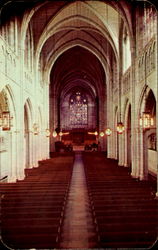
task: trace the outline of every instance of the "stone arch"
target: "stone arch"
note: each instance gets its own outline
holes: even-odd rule
[[[37,10],[41,7],[47,3],[42,3],[32,9],[30,12],[26,11],[23,18],[21,26],[21,41],[22,47],[24,47],[24,43],[26,35],[27,29],[31,19]]]
[[[144,170],[146,178],[146,179],[148,178],[148,174],[155,176],[157,175],[157,154],[156,137],[156,130],[154,127],[153,129],[147,130],[144,134],[143,143],[144,141]],[[151,139],[153,141],[154,139],[154,148],[150,148]]]
[[[148,147],[148,140],[150,135],[154,133],[156,137],[156,99],[156,98],[154,94],[154,91],[146,85],[145,85],[143,89],[140,97],[138,109],[137,114],[137,124],[140,132],[139,135],[139,146],[140,162],[140,166],[139,173],[140,179],[147,179],[150,166],[149,165],[152,159],[155,157],[156,165],[157,165],[157,161],[156,152],[155,150],[155,156],[153,152],[149,152]],[[143,112],[149,112],[147,111],[151,111],[151,114],[155,116],[154,118],[154,122],[155,126],[152,127],[148,129],[144,129],[140,127],[139,123],[139,119]],[[151,110],[151,104],[152,106],[154,105],[155,106],[153,110]],[[152,153],[152,158],[151,156]],[[149,159],[150,157],[150,161]]]
[[[145,109],[146,101],[150,93],[152,92],[156,102],[156,96],[154,90],[149,87],[148,85],[144,85],[142,90],[140,94],[140,97],[138,102],[137,117],[138,118],[140,117],[141,113],[145,111]]]
[[[24,63],[26,68],[30,71],[32,71],[33,67],[33,52],[34,48],[33,33],[31,25],[29,25],[26,33],[25,41],[24,48],[25,46],[24,55]]]
[[[71,7],[72,8],[74,4],[75,5],[76,5],[76,1],[75,3],[71,3],[71,5],[72,6],[68,5],[60,11],[60,15],[61,13],[62,19],[60,19],[57,14],[53,19],[52,18],[45,28],[41,36],[37,47],[37,51],[36,56],[38,62],[38,54],[41,50],[43,45],[48,38],[55,32],[60,30],[61,24],[68,21],[71,18],[75,16],[75,13],[73,12],[76,12],[77,18],[78,20],[78,17],[82,14],[78,15],[78,14],[76,11],[78,8],[73,9],[74,11],[72,12],[73,11],[69,12],[74,14],[68,17],[70,18],[63,18],[64,14],[65,13],[66,13],[67,8]],[[94,17],[90,17],[92,18],[88,20],[87,9],[92,12],[96,14],[93,8],[87,4],[83,2],[78,3],[82,6],[83,5],[87,6],[86,7],[85,10],[83,7],[82,10],[84,13],[82,16],[82,18],[86,19],[87,22],[91,23],[92,20],[96,25],[97,25],[95,22]],[[98,25],[98,30],[100,30],[106,37],[108,33],[109,34],[112,39],[113,36],[113,39],[110,40],[112,46],[113,46],[113,42],[115,39],[113,35],[110,31],[109,25],[107,23],[106,25],[107,33],[105,33],[105,29]],[[106,20],[102,21],[100,16],[100,21],[104,23],[105,21]],[[95,25],[94,28],[96,28]],[[115,51],[114,47],[113,48]],[[53,30],[52,28],[53,26]],[[49,29],[49,33],[48,31]]]
[[[10,113],[11,111],[11,115],[13,116],[12,124],[16,131],[17,127],[17,120],[16,107],[15,98],[11,87],[9,86],[11,85],[6,85],[5,90],[6,88],[6,92],[8,93],[7,97],[8,95],[8,100],[9,104],[8,102]]]
[[[59,57],[61,55],[69,49],[70,49],[77,46],[76,45],[80,46],[86,49],[96,56],[97,58],[100,62],[103,67],[104,71],[105,73],[106,71],[107,84],[109,83],[108,79],[110,79],[110,68],[106,60],[102,57],[100,53],[96,51],[93,50],[95,49],[88,44],[88,46],[86,46],[86,44],[80,41],[77,41],[77,44],[76,42],[68,44],[67,45],[66,47],[62,48],[62,49],[58,54],[54,54],[53,57],[55,58],[51,58],[47,65],[47,69],[44,70],[45,76],[45,78],[44,76],[45,81],[49,83],[49,78],[51,70],[56,61]]]
[[[154,39],[151,44],[150,49],[151,49],[150,52],[150,69],[151,71],[155,69],[156,62],[155,61],[156,55],[155,50],[156,46],[156,42],[155,39]]]
[[[1,173],[1,178],[7,176],[7,181],[10,182],[15,182],[17,178],[17,171],[18,173],[17,164],[17,138],[16,134],[17,130],[17,121],[16,117],[15,100],[14,95],[10,86],[9,85],[5,85],[0,94],[0,106],[1,112],[4,111],[9,111],[10,113],[11,118],[12,116],[11,123],[12,125],[9,131],[1,131],[1,135],[2,145],[0,152],[0,156]]]

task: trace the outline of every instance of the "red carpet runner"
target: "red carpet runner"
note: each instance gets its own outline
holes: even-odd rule
[[[1,184],[1,234],[3,242],[9,247],[13,249],[26,249],[32,248],[51,249],[57,247],[62,223],[63,219],[63,215],[71,178],[73,162],[73,155],[64,156],[60,155],[60,157],[55,157],[52,159],[41,162],[39,167],[25,171],[27,176],[24,181],[20,181],[13,184]]]
[[[60,245],[60,249],[80,249],[97,248],[97,238],[96,229],[93,221],[87,189],[84,167],[82,159],[82,152],[75,152],[75,159],[73,169],[72,177],[67,202],[61,234]]]

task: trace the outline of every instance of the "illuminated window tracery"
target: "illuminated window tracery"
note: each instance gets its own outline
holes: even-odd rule
[[[70,98],[70,124],[75,127],[85,127],[85,124],[86,126],[88,122],[87,119],[88,104],[87,99],[85,95],[78,91],[73,95]]]

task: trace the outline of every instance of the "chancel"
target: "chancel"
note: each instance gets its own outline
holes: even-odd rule
[[[156,1],[136,0],[92,0],[84,1],[76,0],[72,1],[30,0],[1,0],[0,5],[0,159],[0,182],[1,188],[0,195],[1,247],[7,249],[80,249],[137,248],[148,249],[157,244],[158,226],[158,152],[157,148],[158,122],[158,33],[158,17]]]

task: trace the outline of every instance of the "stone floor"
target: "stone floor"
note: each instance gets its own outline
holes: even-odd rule
[[[94,225],[92,220],[92,216],[91,211],[89,205],[89,200],[88,195],[85,175],[81,152],[76,152],[74,164],[68,199],[65,212],[65,216],[63,226],[61,238],[60,248],[92,248],[96,246],[97,237],[96,236]]]

